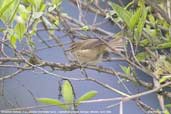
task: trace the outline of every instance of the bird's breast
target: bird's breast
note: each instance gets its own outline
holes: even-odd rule
[[[85,49],[83,50],[78,50],[73,53],[73,54],[78,62],[83,63],[90,63],[93,64],[91,63],[96,64],[101,58],[102,60],[102,54],[100,54],[96,51],[98,50],[89,49]]]

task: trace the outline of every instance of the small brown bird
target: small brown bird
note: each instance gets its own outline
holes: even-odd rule
[[[86,64],[95,65],[100,62],[102,62],[103,58],[103,56],[106,52],[121,53],[119,52],[124,51],[124,43],[122,38],[117,38],[115,39],[111,39],[113,40],[103,42],[102,40],[98,39],[88,39],[75,42],[71,45],[71,47],[70,51],[73,56],[74,60],[78,61],[81,64]]]

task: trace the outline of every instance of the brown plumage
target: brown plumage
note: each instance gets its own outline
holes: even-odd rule
[[[115,39],[113,39],[105,43],[99,39],[90,39],[82,40],[75,42],[71,45],[71,50],[70,48],[71,53],[73,56],[73,58],[81,64],[92,64],[94,65],[102,61],[104,53],[106,52],[121,53],[119,52],[124,51],[124,46],[123,39],[119,38]]]

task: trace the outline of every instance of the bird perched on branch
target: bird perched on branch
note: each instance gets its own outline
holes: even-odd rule
[[[97,63],[102,62],[103,58],[103,55],[106,53],[110,53],[110,52],[114,53],[118,53],[117,54],[122,52],[123,50],[124,52],[124,43],[122,38],[116,38],[114,39],[113,39],[109,41],[104,40],[100,39],[90,39],[82,40],[72,43],[70,50],[70,51],[73,56],[74,60],[78,61],[81,64],[85,64],[96,65]]]

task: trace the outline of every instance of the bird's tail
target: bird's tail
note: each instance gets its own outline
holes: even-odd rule
[[[110,40],[107,47],[107,51],[113,53],[119,53],[124,52],[125,43],[123,38],[116,38],[111,40]]]

